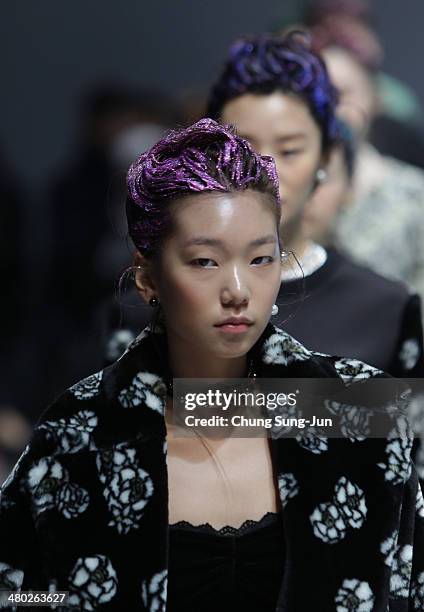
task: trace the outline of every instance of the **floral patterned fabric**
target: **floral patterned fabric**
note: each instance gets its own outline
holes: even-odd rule
[[[65,611],[96,610],[165,612],[167,603],[168,560],[168,488],[167,484],[164,365],[160,349],[165,340],[152,332],[144,332],[115,364],[70,388],[42,415],[30,443],[2,489],[0,500],[0,589],[67,590],[70,597]],[[343,438],[323,438],[318,431],[309,438],[272,438],[271,450],[283,513],[286,559],[276,612],[301,612],[312,610],[343,612],[407,612],[424,610],[424,501],[410,457],[411,445],[407,438],[400,440],[394,429],[387,439],[369,439],[365,434],[373,415],[366,410],[347,423],[344,404],[328,402],[328,414],[341,416]],[[266,378],[334,378],[343,388],[386,375],[355,360],[334,358],[309,351],[283,331],[269,325],[254,350],[257,375]]]
[[[408,282],[423,298],[424,294],[424,171],[394,159],[381,156],[373,147],[363,147],[358,158],[358,194],[353,204],[345,209],[339,220],[336,232],[336,243],[357,261],[365,264],[380,274]]]

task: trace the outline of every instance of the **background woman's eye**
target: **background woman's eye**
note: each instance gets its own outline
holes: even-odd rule
[[[206,258],[198,258],[191,261],[191,265],[199,267],[207,268],[216,267],[217,264],[214,260]]]
[[[301,151],[301,149],[287,149],[280,152],[280,155],[284,157],[289,157],[294,156],[300,153]]]
[[[275,260],[274,259],[272,256],[261,256],[253,259],[251,263],[255,265],[258,265],[270,263]]]

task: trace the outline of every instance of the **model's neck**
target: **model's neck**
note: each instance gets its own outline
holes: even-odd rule
[[[301,259],[303,255],[312,242],[304,236],[303,227],[303,221],[302,214],[300,214],[294,218],[289,220],[281,225],[281,237],[283,250],[286,252],[292,251],[297,258]]]
[[[193,345],[186,345],[176,341],[171,337],[168,336],[168,350],[169,364],[173,378],[243,378],[246,374],[246,365],[247,361],[245,355],[239,357],[223,359],[199,352]]]
[[[297,259],[301,260],[304,254],[313,242],[309,239],[299,236],[292,238],[288,240],[284,247],[284,251],[293,252]]]

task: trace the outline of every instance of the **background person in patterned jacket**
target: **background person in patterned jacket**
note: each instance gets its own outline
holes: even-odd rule
[[[358,144],[358,162],[354,185],[354,198],[351,206],[345,208],[338,221],[336,235],[338,244],[357,261],[390,278],[396,278],[408,283],[422,298],[424,290],[424,171],[391,157],[380,154],[368,141],[372,125],[381,108],[378,86],[378,80],[384,54],[379,40],[369,18],[369,11],[364,4],[355,0],[344,2],[321,0],[313,3],[310,17],[307,24],[311,28],[314,49],[323,55],[332,80],[340,94],[338,113],[354,130]]]

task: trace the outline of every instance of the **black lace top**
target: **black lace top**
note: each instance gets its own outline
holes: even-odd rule
[[[210,612],[214,611],[275,612],[284,569],[284,536],[281,515],[268,512],[259,521],[247,520],[238,528],[227,526],[217,530],[207,523],[196,527],[185,521],[181,521],[170,526],[169,574],[167,612]]]

